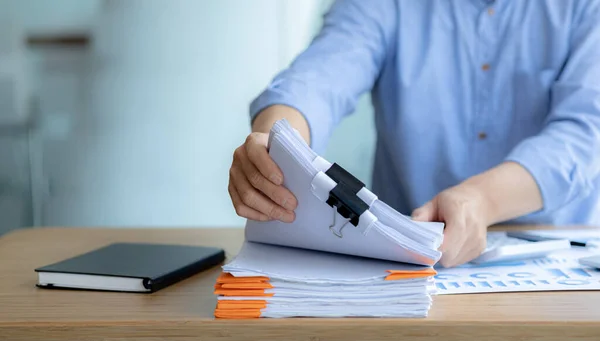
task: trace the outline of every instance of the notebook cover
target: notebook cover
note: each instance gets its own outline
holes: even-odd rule
[[[52,264],[35,269],[36,272],[49,272],[122,277],[139,278],[144,280],[144,286],[152,293],[223,262],[225,258],[224,250],[218,248],[197,246],[133,243],[114,243],[86,253]]]

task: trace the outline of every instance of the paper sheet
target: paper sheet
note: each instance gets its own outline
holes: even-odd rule
[[[276,220],[265,222],[248,220],[245,231],[245,236],[248,241],[308,249],[422,265],[433,265],[442,254],[437,250],[442,238],[443,224],[435,223],[409,223],[410,219],[400,217],[399,213],[383,216],[386,210],[382,204],[376,212],[383,217],[377,223],[398,221],[393,225],[400,226],[397,230],[388,226],[385,233],[374,228],[367,234],[350,224],[331,207],[317,197],[312,191],[312,182],[317,171],[301,149],[286,145],[294,141],[285,138],[284,133],[280,139],[271,134],[269,152],[284,174],[284,186],[294,193],[298,201],[295,221],[289,225]],[[336,237],[329,228],[331,224],[334,231],[340,231],[344,225],[343,238]],[[281,130],[286,127],[281,123]],[[423,233],[426,229],[431,233]],[[423,230],[419,234],[417,230]]]
[[[545,291],[600,290],[600,270],[583,266],[578,263],[579,258],[593,254],[589,249],[574,247],[569,250],[556,253],[547,257],[528,260],[507,262],[488,265],[473,265],[469,264],[460,267],[447,269],[438,268],[438,273],[435,278],[438,295],[453,294],[530,291]]]
[[[223,267],[224,272],[217,280],[214,293],[219,295],[215,314],[216,318],[232,318],[297,317],[301,316],[320,317],[372,316],[407,317],[425,317],[432,303],[430,294],[435,290],[433,278],[435,271],[430,267],[379,260],[355,257],[346,255],[257,243],[247,241],[234,259]],[[408,276],[405,278],[387,280],[392,276]]]
[[[428,271],[429,267],[356,257],[330,253],[249,242],[245,242],[239,254],[229,263],[223,266],[224,271],[231,273],[235,276],[239,276],[241,271],[244,275],[257,276],[267,276],[273,280],[278,279],[311,284],[312,283],[343,283],[354,284],[382,281],[389,274],[388,270],[402,270],[412,272]],[[422,278],[402,281],[408,285],[413,282],[423,282]]]

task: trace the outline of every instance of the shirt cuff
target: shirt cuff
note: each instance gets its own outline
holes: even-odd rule
[[[546,148],[546,142],[543,138],[538,136],[526,140],[517,145],[505,159],[505,161],[516,162],[526,169],[532,176],[536,182],[540,191],[543,202],[543,208],[539,211],[533,213],[544,214],[549,213],[561,208],[569,202],[577,197],[579,193],[577,184],[581,182],[577,178],[578,173],[569,160],[569,156],[565,155],[557,157],[553,151]]]
[[[271,86],[257,97],[250,105],[250,116],[252,121],[263,109],[276,104],[289,106],[299,111],[307,121],[310,132],[310,146],[317,154],[323,154],[326,148],[332,129],[332,120],[329,113],[329,106],[321,99],[305,89],[301,91],[283,89],[276,84]]]

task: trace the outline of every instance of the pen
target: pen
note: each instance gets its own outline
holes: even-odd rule
[[[585,245],[586,248],[589,248],[600,249],[600,240],[598,239],[594,239],[587,241],[587,243]]]

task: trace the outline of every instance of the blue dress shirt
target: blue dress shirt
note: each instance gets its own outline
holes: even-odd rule
[[[268,87],[250,106],[252,117],[271,104],[284,104],[298,109],[306,118],[310,127],[312,148],[323,153],[332,131],[342,118],[352,113],[361,94],[371,90],[377,133],[377,140],[372,183],[373,191],[383,200],[406,215],[446,188],[508,160],[519,163],[533,175],[541,191],[544,205],[542,210],[516,220],[525,223],[581,224],[600,224],[600,1],[574,1],[542,0],[528,1],[442,0],[346,0],[336,2],[326,15],[323,28],[308,48],[286,69],[279,73]]]

